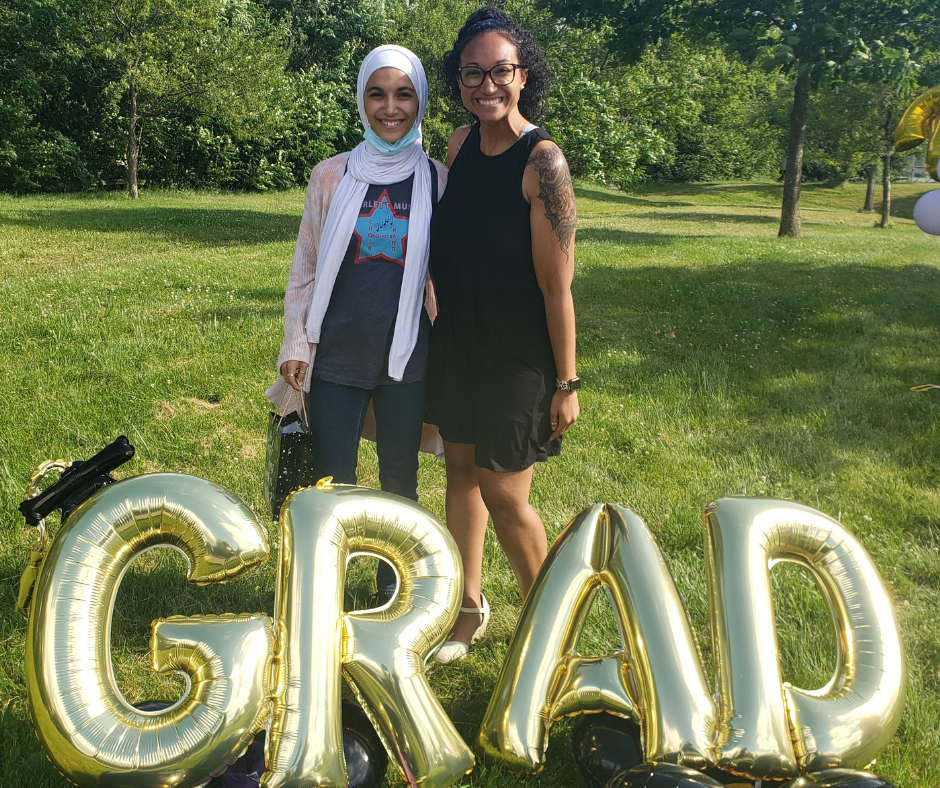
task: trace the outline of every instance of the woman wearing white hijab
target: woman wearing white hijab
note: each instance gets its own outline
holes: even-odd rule
[[[424,410],[428,333],[437,308],[427,274],[429,224],[432,207],[446,183],[446,167],[428,158],[422,147],[421,124],[427,104],[427,80],[419,59],[404,47],[385,45],[370,51],[359,70],[357,99],[365,140],[354,149],[319,163],[311,173],[300,230],[285,294],[285,336],[277,363],[282,377],[266,393],[281,408],[289,387],[309,397],[310,428],[314,435],[316,465],[311,482],[329,475],[338,483],[356,484],[357,446],[371,399],[374,411],[381,489],[416,500],[418,459]],[[395,579],[391,568],[382,562],[378,578],[380,598],[394,593]],[[299,396],[288,409],[299,408]]]

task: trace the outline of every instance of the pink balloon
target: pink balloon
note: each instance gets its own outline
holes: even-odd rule
[[[915,224],[925,233],[936,236],[940,236],[940,188],[928,192],[921,197],[915,205],[913,213]]]

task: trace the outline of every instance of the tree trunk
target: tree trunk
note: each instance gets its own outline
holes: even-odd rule
[[[129,198],[134,199],[139,197],[138,186],[138,159],[137,124],[139,117],[137,113],[137,93],[135,83],[131,82],[129,93],[129,109],[127,159],[127,177]]]
[[[891,161],[894,150],[893,141],[889,146],[884,159],[884,167],[882,183],[883,189],[883,193],[881,217],[881,227],[885,228],[889,227],[891,203]]]
[[[877,177],[877,163],[872,163],[868,165],[868,178],[866,194],[864,206],[862,212],[874,212],[874,195]]]
[[[787,155],[787,165],[784,180],[783,202],[780,226],[778,235],[797,238],[801,236],[800,198],[801,190],[801,173],[811,85],[811,71],[798,76],[795,87],[793,107],[790,118],[790,128]]]

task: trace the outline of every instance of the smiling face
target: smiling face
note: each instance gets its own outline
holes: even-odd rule
[[[417,117],[419,105],[416,91],[409,77],[401,70],[389,66],[376,70],[370,77],[365,88],[364,103],[365,112],[371,128],[379,138],[389,143],[399,142],[413,127]]]
[[[478,87],[469,88],[460,83],[461,98],[465,107],[482,122],[496,122],[518,112],[517,108],[521,90],[528,76],[528,69],[517,68],[511,83],[505,85],[496,85],[490,76],[485,76],[482,83]],[[498,33],[490,31],[482,34],[472,39],[466,46],[461,54],[460,67],[476,66],[484,70],[490,70],[502,64],[517,64],[519,60],[518,52],[514,44]]]

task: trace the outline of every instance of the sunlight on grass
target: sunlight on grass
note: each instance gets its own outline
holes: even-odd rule
[[[940,394],[910,392],[911,385],[940,382],[940,243],[916,230],[909,216],[924,185],[896,185],[894,226],[876,229],[874,215],[858,213],[863,187],[804,189],[804,239],[777,239],[779,184],[668,186],[626,194],[580,183],[577,273],[574,288],[578,318],[582,419],[566,437],[563,456],[537,468],[532,499],[553,539],[582,508],[603,500],[623,503],[642,517],[655,535],[677,580],[710,679],[712,646],[705,584],[701,512],[709,501],[731,493],[789,499],[817,508],[848,526],[870,551],[896,601],[909,663],[908,699],[900,730],[878,763],[878,771],[904,788],[932,788],[940,783],[940,632]],[[64,786],[35,740],[26,707],[23,671],[25,620],[12,612],[30,536],[16,508],[31,470],[46,457],[85,458],[121,433],[137,446],[137,456],[120,474],[167,470],[197,474],[237,492],[268,524],[273,550],[277,540],[261,488],[268,405],[262,392],[271,383],[282,332],[282,298],[303,199],[297,191],[262,195],[147,193],[136,203],[115,195],[0,198],[0,360],[5,398],[0,420],[0,752],[0,781],[13,773],[28,786]],[[151,674],[147,649],[150,622],[158,616],[273,611],[274,562],[230,584],[200,588],[187,584],[182,559],[170,549],[145,554],[128,573],[119,592],[112,646],[115,675],[128,700],[176,699],[183,682]],[[473,743],[522,604],[510,569],[491,532],[485,544],[484,588],[494,613],[487,635],[461,664],[431,667],[430,682],[463,737]],[[778,564],[771,574],[783,677],[801,687],[822,687],[833,671],[835,642],[825,605],[806,571]],[[554,726],[546,770],[537,777],[515,776],[481,764],[467,783],[481,787],[578,785],[567,723]],[[605,595],[596,597],[580,647],[588,655],[620,649],[619,631]],[[444,475],[441,463],[422,456],[419,473],[421,503],[443,518]],[[348,605],[363,608],[374,593],[374,559],[355,559],[347,584]],[[359,483],[379,485],[374,447],[362,444]]]

